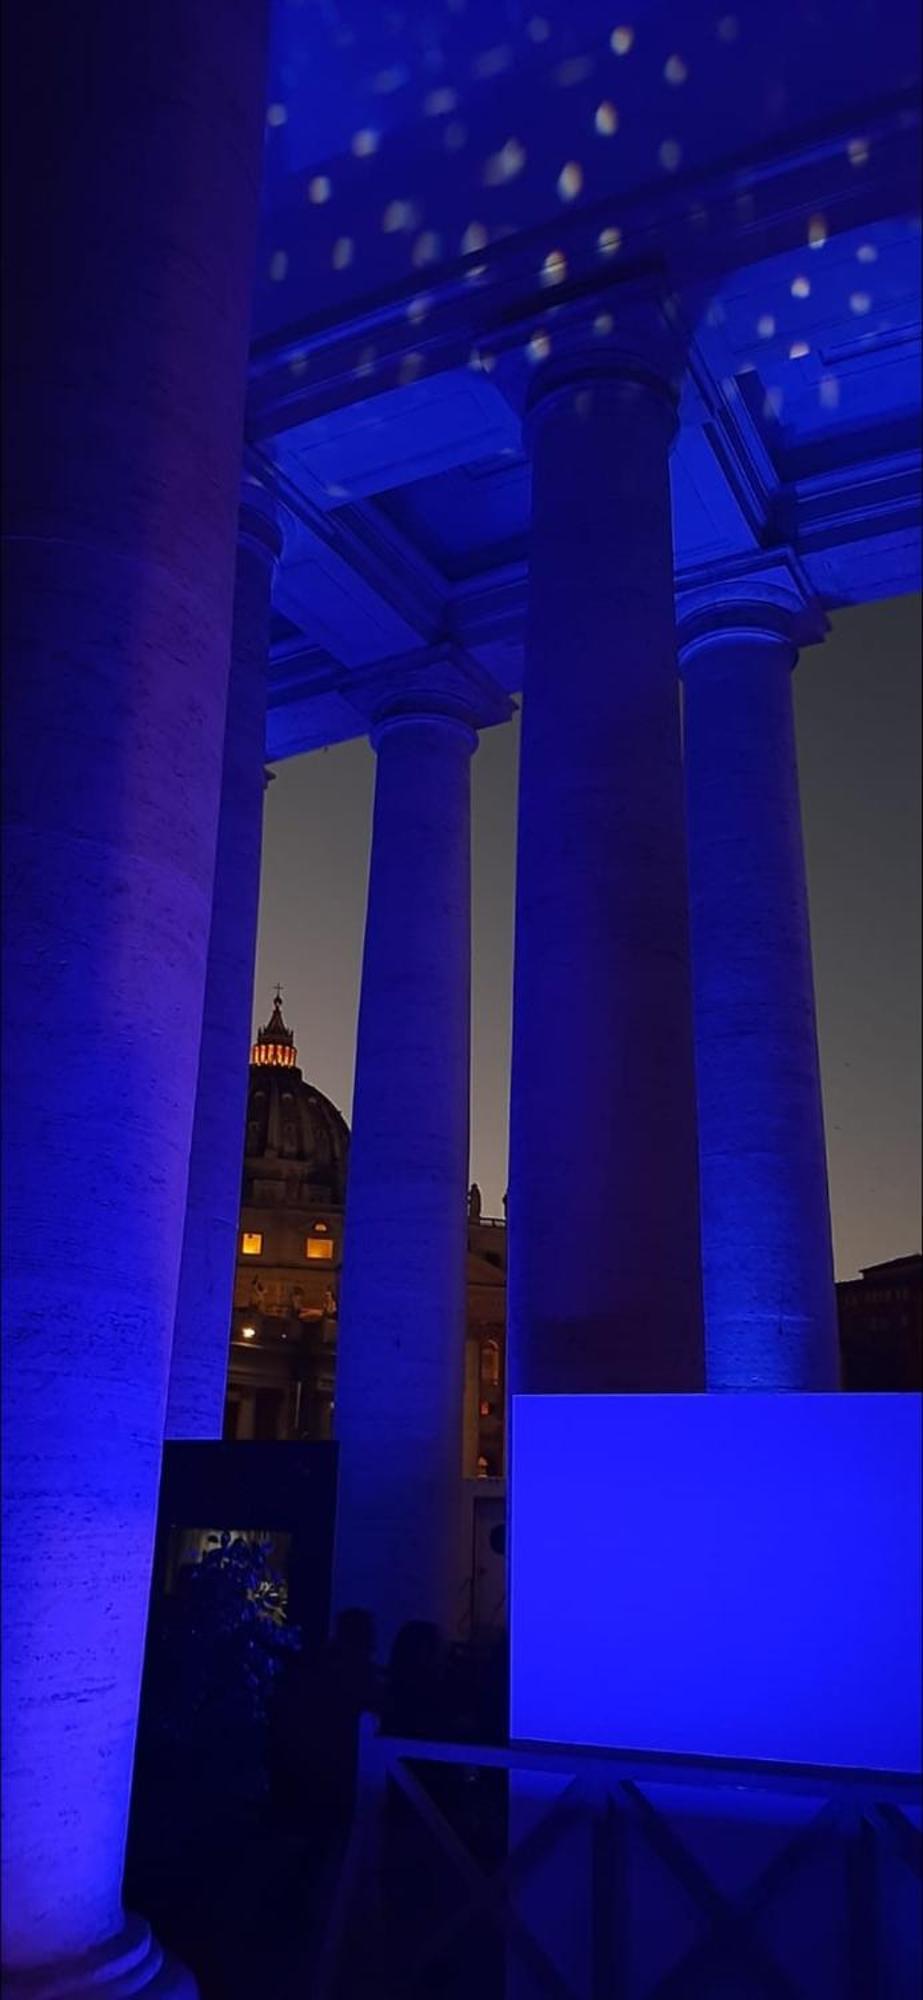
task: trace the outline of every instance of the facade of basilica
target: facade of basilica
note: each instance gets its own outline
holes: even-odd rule
[[[251,1050],[240,1222],[234,1289],[225,1430],[227,1439],[326,1439],[333,1433],[339,1288],[342,1265],[349,1131],[340,1111],[301,1073],[292,1030],[285,1023],[278,989],[272,1012]],[[468,1206],[463,1474],[468,1478],[497,1478],[503,1473],[503,1376],[506,1264],[506,1221],[482,1216],[478,1189],[471,1188]],[[407,1297],[408,1339],[413,1339],[413,1298]],[[395,1260],[402,1258],[402,1241],[394,1241]]]

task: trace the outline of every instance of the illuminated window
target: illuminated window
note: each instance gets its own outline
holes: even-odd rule
[[[321,1238],[310,1236],[306,1239],[305,1250],[308,1261],[331,1261],[333,1257],[334,1246],[332,1241],[329,1237]]]
[[[241,1253],[246,1256],[259,1256],[262,1251],[263,1238],[261,1232],[250,1232],[244,1231],[242,1235],[241,1244]]]
[[[499,1385],[499,1376],[500,1364],[498,1343],[489,1341],[484,1344],[481,1353],[481,1380],[486,1385],[495,1386]]]

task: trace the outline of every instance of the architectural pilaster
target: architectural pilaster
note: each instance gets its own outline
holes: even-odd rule
[[[825,622],[781,587],[745,579],[683,602],[680,627],[689,836],[708,1385],[723,1390],[833,1389],[838,1381],[836,1315],[823,1119],[791,677],[800,640],[821,638]]]
[[[166,1421],[167,1439],[216,1439],[222,1436],[240,1200],[259,895],[263,801],[270,775],[264,770],[267,667],[273,573],[283,545],[275,509],[260,485],[248,479],[242,487],[221,795],[196,1098]]]
[[[470,762],[479,727],[508,717],[510,702],[479,669],[449,647],[424,655],[412,670],[357,678],[355,696],[369,716],[377,766],[340,1303],[334,1432],[339,1442],[339,1486],[334,1573],[335,1605],[362,1605],[374,1612],[383,1649],[410,1618],[429,1619],[453,1635],[461,1610],[461,1526],[470,1054]]]
[[[77,8],[37,0],[4,10],[5,255],[9,284],[4,333],[5,580],[4,584],[3,1655],[3,1995],[38,2000],[192,1992],[192,1979],[167,1965],[145,1924],[123,1915],[121,1891],[206,969],[227,689],[247,348],[263,136],[266,9],[261,0],[223,10],[219,34],[209,0]]]
[[[675,654],[669,451],[675,428],[679,357],[663,319],[653,309],[625,320],[612,338],[554,355],[536,374],[528,417],[533,466],[533,501],[520,775],[509,1191],[509,1360],[512,1393],[698,1389],[703,1368],[691,990],[678,678]]]

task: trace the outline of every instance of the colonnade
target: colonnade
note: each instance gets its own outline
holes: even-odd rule
[[[7,433],[4,1504],[4,1968],[10,1995],[190,1991],[141,1924],[122,1915],[120,1891],[162,1438],[220,1436],[236,1224],[259,863],[266,655],[277,527],[256,492],[239,499],[241,431],[263,106],[261,6],[227,9],[218,38],[206,0],[134,9],[103,0],[90,16],[16,9],[7,69],[30,116],[14,119],[14,182],[37,184],[35,216],[15,242]],[[509,1204],[509,1375],[520,1392],[833,1387],[835,1351],[828,1208],[790,687],[798,608],[757,582],[681,619],[685,760],[677,672],[669,471],[680,359],[653,307],[610,339],[562,352],[536,373],[529,411],[534,501],[520,789]],[[384,1633],[409,1615],[452,1623],[462,1410],[469,1065],[470,761],[480,729],[504,720],[510,705],[475,664],[448,646],[383,679],[367,700],[377,774],[347,1219],[336,1422],[341,1458],[334,1596],[377,1610]],[[76,102],[68,84],[78,63],[98,97]]]

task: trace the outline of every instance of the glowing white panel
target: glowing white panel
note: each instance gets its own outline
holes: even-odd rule
[[[773,1395],[522,1397],[514,1401],[511,1578],[512,1730],[516,1738],[730,1758],[900,1771],[919,1770],[921,1762],[921,1400],[917,1395]]]

